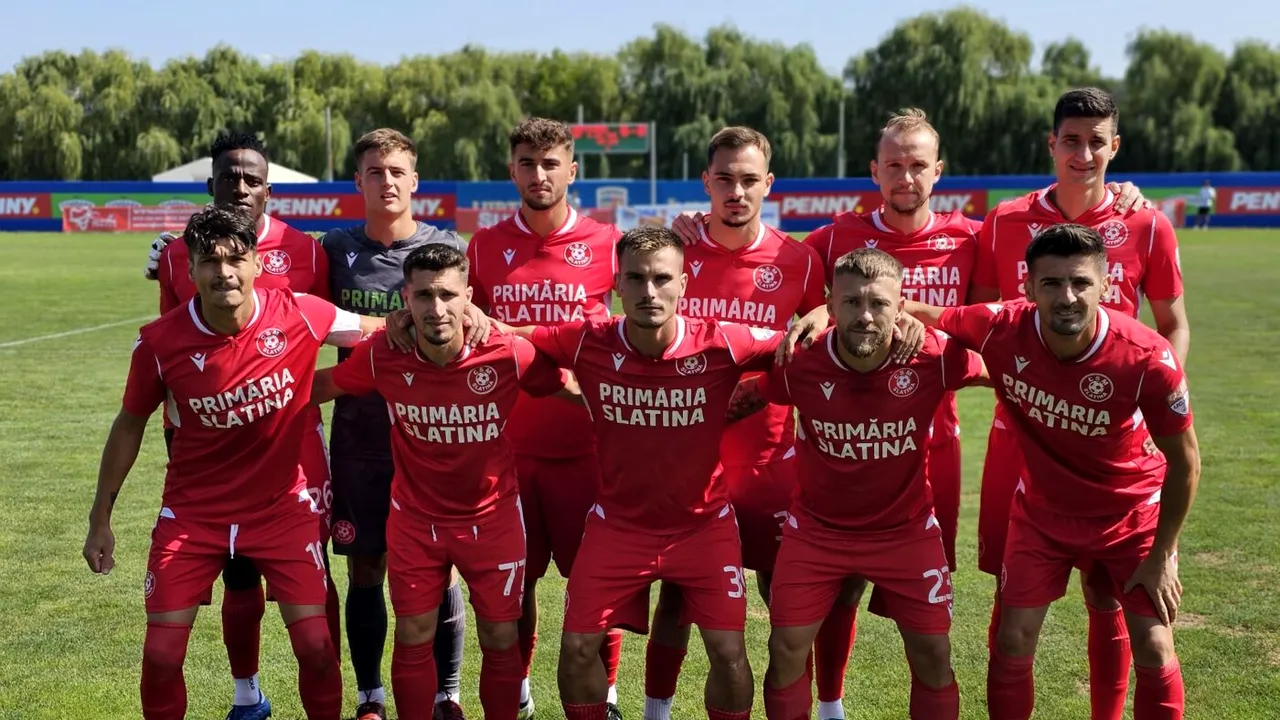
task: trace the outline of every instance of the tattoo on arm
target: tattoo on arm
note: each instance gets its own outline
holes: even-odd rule
[[[751,378],[742,381],[738,384],[732,397],[726,415],[727,422],[731,424],[739,421],[763,409],[768,403],[759,391],[757,378]]]

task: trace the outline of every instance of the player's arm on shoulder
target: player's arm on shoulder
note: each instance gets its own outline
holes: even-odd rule
[[[731,398],[726,415],[727,422],[731,424],[739,421],[762,410],[770,403],[791,405],[791,399],[788,392],[785,377],[786,368],[775,366],[767,372],[753,375],[740,380]]]
[[[779,345],[776,356],[777,364],[784,365],[792,361],[797,345],[807,348],[811,346],[814,340],[820,332],[830,324],[831,318],[827,304],[823,303],[815,307],[809,312],[792,323],[783,337]]]
[[[375,353],[377,345],[383,341],[376,332],[354,347],[350,355],[337,365],[317,370],[313,383],[310,399],[310,403],[316,405],[322,404],[343,395],[366,395],[376,390]]]
[[[160,233],[152,242],[149,250],[147,263],[144,268],[144,278],[151,280],[158,280],[158,274],[161,255],[166,247],[172,242],[180,237],[179,235],[168,231]]]
[[[940,339],[943,343],[943,375],[944,387],[949,390],[955,390],[966,387],[994,387],[981,354],[969,349],[955,339],[943,334]]]
[[[511,340],[512,349],[517,366],[520,388],[531,396],[540,397],[555,395],[574,402],[579,402],[582,394],[571,372],[559,368],[551,357],[537,349],[527,338],[516,336]]]
[[[1163,214],[1156,212],[1153,217],[1151,245],[1142,282],[1142,291],[1151,306],[1152,315],[1159,333],[1169,340],[1178,356],[1180,364],[1184,362],[1189,352],[1190,329],[1185,307],[1184,292],[1176,232],[1171,223]]]
[[[495,321],[497,326],[502,332],[518,336],[531,342],[536,349],[550,359],[557,367],[571,369],[587,328],[587,321],[578,321],[546,326],[511,326]]]
[[[998,317],[1005,307],[999,303],[991,303],[947,308],[943,308],[907,300],[905,310],[928,326],[937,328],[964,347],[981,352],[986,340]]]

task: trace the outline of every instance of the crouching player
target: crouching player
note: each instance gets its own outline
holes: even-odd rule
[[[434,243],[413,250],[403,264],[405,302],[417,332],[416,352],[407,354],[390,348],[380,332],[366,339],[338,366],[319,371],[311,400],[321,403],[342,394],[361,395],[376,391],[386,401],[394,419],[392,429],[393,482],[387,533],[389,583],[396,620],[391,689],[401,720],[428,720],[435,704],[437,679],[433,644],[441,598],[455,566],[469,586],[483,658],[478,691],[486,719],[516,720],[523,668],[516,640],[524,587],[525,539],[512,450],[503,428],[521,390],[538,397],[561,392],[565,385],[560,371],[521,337],[495,334],[473,349],[465,345],[463,320],[471,295],[466,257],[456,248]]]
[[[868,248],[847,253],[835,263],[828,305],[834,326],[822,332],[811,346],[797,350],[793,360],[765,376],[750,396],[752,404],[768,402],[795,405],[800,415],[799,485],[783,533],[772,586],[770,660],[763,691],[769,720],[808,719],[813,698],[806,660],[823,621],[842,592],[859,595],[868,581],[876,585],[870,610],[894,620],[900,629],[912,675],[910,718],[952,720],[958,717],[959,695],[950,660],[951,590],[948,563],[924,468],[931,421],[951,391],[988,381],[980,358],[940,333],[928,331],[919,354],[903,365],[890,362],[894,326],[903,310],[902,264],[885,252]]]
[[[910,303],[907,311],[949,333],[966,346],[980,350],[994,378],[1000,407],[1010,419],[1026,463],[1025,493],[1015,493],[1000,578],[1001,617],[989,661],[987,692],[991,719],[1027,720],[1034,702],[1033,663],[1038,637],[1050,604],[1064,595],[1073,566],[1085,571],[1088,582],[1122,604],[1136,667],[1135,720],[1171,720],[1183,717],[1184,689],[1171,629],[1181,597],[1176,560],[1177,540],[1199,482],[1200,460],[1184,371],[1171,342],[1124,313],[1099,306],[1111,288],[1106,241],[1097,230],[1077,224],[1059,224],[1042,231],[1026,249],[1026,301],[945,309]],[[1151,440],[1160,453],[1146,447]]]

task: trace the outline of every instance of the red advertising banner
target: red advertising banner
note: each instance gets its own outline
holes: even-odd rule
[[[191,215],[203,207],[193,204],[161,207],[147,206],[113,206],[107,207],[85,206],[68,206],[62,210],[62,228],[64,232],[160,232],[164,231],[181,232],[185,227]]]
[[[363,197],[355,193],[308,195],[280,193],[271,197],[268,202],[267,213],[284,221],[321,219],[325,218],[359,220],[365,217]],[[411,200],[415,219],[427,221],[446,221],[454,218],[456,199],[454,195],[438,194],[415,194]]]
[[[0,218],[45,218],[50,216],[50,194],[20,194],[0,193]]]
[[[1280,214],[1280,188],[1272,187],[1262,188],[1219,188],[1215,211],[1220,214],[1243,215],[1271,215]]]
[[[869,212],[884,203],[878,191],[857,192],[839,191],[820,191],[816,192],[772,192],[767,199],[780,203],[780,212],[782,220],[795,219],[828,219],[838,214],[848,212]],[[931,207],[938,212],[960,211],[969,214],[981,215],[987,213],[988,191],[979,189],[958,191],[934,191],[930,201]]]

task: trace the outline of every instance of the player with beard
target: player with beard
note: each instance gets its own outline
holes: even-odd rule
[[[572,133],[564,123],[542,118],[528,118],[510,132],[510,175],[521,197],[521,207],[514,217],[476,232],[467,247],[474,303],[496,320],[515,326],[548,326],[609,317],[616,269],[615,243],[619,236],[617,229],[581,215],[566,202],[566,193],[576,174]],[[528,554],[519,645],[524,665],[520,719],[533,718],[534,706],[528,678],[537,638],[538,610],[536,588],[553,558],[562,577],[569,577],[582,539],[585,519],[599,492],[601,480],[593,427],[587,409],[552,398],[535,398],[522,393],[507,427],[515,454],[526,529]],[[600,649],[608,683],[608,718],[620,718],[615,685],[622,640],[621,631],[610,631]]]
[[[334,402],[331,437],[331,465],[333,481],[333,537],[335,553],[347,556],[350,582],[346,600],[347,635],[357,684],[357,720],[385,717],[385,694],[380,670],[389,628],[383,583],[386,572],[386,529],[394,470],[391,448],[391,427],[384,400],[375,393],[361,396],[342,396]],[[412,196],[417,189],[416,148],[412,140],[396,130],[384,128],[368,132],[357,141],[354,149],[357,165],[355,183],[364,200],[366,223],[326,233],[321,243],[330,260],[330,295],[341,309],[377,317],[404,310],[402,262],[414,250],[428,244],[443,244],[461,251],[466,247],[456,234],[413,219]],[[450,720],[463,716],[458,701],[466,612],[456,575],[440,606],[434,638],[438,683],[436,718]],[[468,343],[473,346],[487,337],[487,319],[470,304],[467,308]],[[339,350],[339,361],[346,359],[350,351]]]
[[[314,238],[265,213],[270,195],[268,152],[262,141],[252,134],[220,134],[210,146],[211,174],[206,184],[215,206],[248,213],[258,231],[257,252],[262,259],[263,271],[255,280],[256,287],[284,289],[328,299],[328,258]],[[242,555],[230,558],[223,572],[224,593],[221,611],[224,638],[235,690],[227,720],[262,720],[270,715],[271,705],[261,688],[259,675],[261,623],[266,608],[261,576],[250,559]],[[308,409],[310,431],[304,435],[301,462],[310,492],[320,511],[321,540],[325,545],[325,563],[328,570],[327,544],[330,532],[330,478],[322,420],[318,408]],[[168,242],[157,258],[154,278],[159,282],[161,314],[190,301],[198,293],[189,265],[189,250],[185,242]],[[341,624],[337,591],[330,577],[326,590],[326,613],[334,649],[341,653]],[[166,414],[164,432],[166,448],[170,447],[176,430]],[[169,240],[182,238],[169,235]]]

